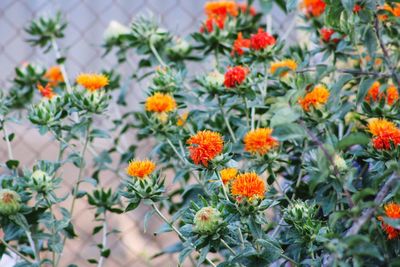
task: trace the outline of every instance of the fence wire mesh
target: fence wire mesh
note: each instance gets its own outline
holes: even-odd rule
[[[116,20],[127,26],[136,15],[152,13],[159,20],[161,25],[178,35],[183,36],[199,29],[200,21],[204,18],[203,13],[204,0],[70,0],[66,1],[56,0],[0,0],[0,88],[5,91],[14,75],[14,68],[26,62],[39,63],[45,66],[54,65],[55,56],[51,53],[45,54],[39,49],[31,48],[26,42],[27,36],[24,30],[31,20],[41,15],[51,15],[60,9],[68,22],[66,37],[58,42],[67,59],[66,66],[70,77],[75,77],[79,72],[88,71],[93,72],[116,65],[116,58],[112,56],[102,57],[104,51],[101,46],[103,31],[111,20]],[[134,212],[127,214],[109,217],[110,228],[118,229],[121,233],[110,236],[108,245],[112,252],[104,266],[177,266],[176,258],[169,256],[163,256],[151,261],[150,257],[161,249],[177,241],[173,234],[167,234],[155,237],[153,234],[162,223],[154,216],[146,233],[143,232],[143,219],[147,207],[142,207]],[[53,160],[57,157],[58,147],[50,135],[41,136],[24,118],[24,112],[14,115],[22,118],[22,125],[12,124],[9,130],[17,134],[13,142],[14,157],[19,160],[23,166],[30,167],[39,159]],[[88,266],[87,258],[98,258],[99,251],[95,245],[100,242],[100,236],[93,236],[91,232],[94,219],[94,211],[90,209],[85,200],[80,199],[73,220],[79,237],[75,240],[67,242],[61,266],[72,264],[80,266]],[[62,176],[64,181],[59,194],[70,192],[78,171],[70,164],[63,168]],[[148,83],[144,82],[130,84],[129,107],[136,107],[143,98],[142,93]],[[293,18],[287,18],[277,9],[273,9],[271,21],[275,32],[284,32]],[[118,182],[112,172],[103,174],[100,180],[103,187],[115,187]],[[131,63],[119,67],[119,71],[126,74],[130,73],[137,59],[132,54]],[[3,163],[7,157],[6,143],[0,140],[0,158]],[[139,145],[139,154],[144,154],[151,149],[148,143]],[[100,150],[108,147],[112,143],[98,142],[94,145]],[[118,117],[120,113],[119,109],[114,107],[111,111],[110,117]],[[136,142],[132,133],[132,138],[125,142],[127,146]],[[90,175],[90,167],[85,174]],[[5,171],[0,168],[0,173]]]

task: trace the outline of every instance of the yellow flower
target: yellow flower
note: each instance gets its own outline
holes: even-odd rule
[[[279,61],[271,63],[270,70],[271,74],[274,75],[277,70],[282,68],[286,68],[290,69],[288,70],[283,71],[280,73],[280,77],[283,77],[287,75],[289,70],[290,70],[295,71],[297,68],[297,64],[294,60],[290,59],[286,59],[286,60]]]
[[[186,141],[189,147],[190,156],[194,163],[198,165],[201,164],[207,167],[209,161],[213,159],[217,156],[222,152],[224,143],[222,137],[219,133],[206,130],[197,132]]]
[[[131,176],[140,179],[144,179],[148,177],[155,169],[156,167],[155,163],[149,160],[135,160],[131,161],[126,169],[126,173]]]
[[[186,123],[189,113],[190,112],[184,112],[180,117],[179,115],[177,122],[177,126],[183,127],[182,126]]]
[[[388,121],[384,119],[372,119],[368,124],[368,128],[372,135],[377,136],[385,134],[387,132],[389,132],[394,130],[397,128],[393,122]]]
[[[147,98],[145,103],[145,107],[147,111],[152,112],[161,113],[166,112],[170,112],[176,109],[177,104],[176,103],[174,99],[171,95],[160,93],[155,93],[155,94]]]
[[[220,171],[220,175],[222,180],[224,184],[226,184],[232,180],[235,179],[236,176],[238,172],[239,171],[235,168],[225,168]]]
[[[100,89],[107,85],[108,85],[109,81],[107,77],[104,75],[100,74],[82,73],[76,78],[76,82],[80,85],[82,86],[86,89],[92,92]]]

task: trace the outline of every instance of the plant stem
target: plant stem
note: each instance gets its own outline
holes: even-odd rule
[[[225,197],[228,202],[230,202],[230,200],[226,191],[226,189],[221,176],[219,172],[217,171],[215,171],[216,174],[221,184],[223,191]]]
[[[218,104],[225,123],[231,136],[233,142],[236,143],[237,141],[235,134],[232,129],[228,119],[224,111],[222,104],[222,102],[219,96],[218,97]]]
[[[161,212],[153,202],[151,205],[152,207],[161,219],[167,224],[171,227],[171,228],[182,240],[187,241],[186,237],[184,237],[182,233],[170,222],[168,220]],[[205,259],[208,263],[214,267],[216,267],[216,266],[207,256]],[[190,243],[190,245],[194,247],[193,243]]]
[[[247,100],[245,96],[243,96],[243,101],[245,106],[245,110],[246,122],[247,128],[250,128],[250,120],[248,110],[248,105]]]
[[[102,241],[101,256],[98,262],[98,267],[102,267],[105,260],[105,257],[102,255],[106,248],[107,244],[107,222],[106,211],[104,211],[103,216],[103,230]]]
[[[36,263],[37,262],[40,266],[40,255],[36,245],[35,244],[35,243],[29,230],[27,229],[25,229],[25,232],[27,237],[32,251],[33,251]]]
[[[397,84],[398,90],[400,90],[400,76],[397,74],[396,69],[396,68],[392,62],[388,51],[387,48],[384,43],[381,34],[379,24],[379,20],[377,16],[375,16],[374,26],[375,30],[375,33],[382,51],[383,52],[384,60],[387,66],[391,72],[391,74],[393,78],[393,80],[395,80]]]
[[[187,162],[178,151],[169,138],[166,138],[167,143],[168,143],[173,150],[174,152],[182,162],[185,165],[187,165]]]
[[[151,42],[149,42],[149,46],[153,54],[156,58],[158,62],[159,62],[161,66],[165,67],[167,66],[165,62],[163,60],[154,46],[155,45]]]
[[[59,64],[60,68],[66,87],[68,93],[72,93],[72,88],[70,83],[68,77],[65,66],[64,62],[60,63]],[[53,36],[52,38],[52,46],[54,51],[56,55],[56,59],[58,60],[62,58],[58,45],[55,38]]]
[[[49,209],[51,216],[53,220],[51,228],[51,232],[52,236],[51,236],[53,244],[54,242],[55,244],[55,239],[56,231],[55,226],[56,218],[52,208],[51,202],[49,200],[46,195],[44,195],[44,199],[45,199],[49,207]],[[52,250],[52,266],[54,267],[55,265],[56,258],[56,254],[54,250]]]
[[[221,239],[221,243],[235,256],[238,254],[228,245],[224,239]]]
[[[374,72],[370,72],[357,70],[349,69],[336,69],[332,71],[334,72],[343,73],[358,75],[372,76],[384,78],[388,78],[391,77],[391,74]],[[311,67],[307,68],[303,68],[302,70],[297,70],[296,73],[314,72],[317,71],[316,67]]]
[[[17,255],[27,262],[31,264],[34,264],[34,262],[30,259],[24,255],[20,253],[17,249],[14,248],[9,244],[2,238],[0,236],[0,243],[4,244],[7,248],[9,250]]]
[[[90,136],[89,137],[90,131],[90,123],[89,123],[86,130],[86,135],[84,145],[81,152],[80,156],[81,160],[81,164],[79,169],[78,178],[73,190],[73,197],[69,212],[72,220],[77,197],[79,191],[79,187],[81,182],[84,171],[84,159],[86,151],[88,147]],[[58,257],[55,266],[58,266],[60,260],[62,256],[62,252]],[[67,236],[64,236],[63,241],[63,245],[62,247],[64,248],[66,241]]]
[[[3,125],[2,129],[3,127],[4,138],[6,142],[8,154],[9,159],[12,160],[14,159],[13,153],[10,140],[9,139],[9,135],[7,129],[5,125],[5,121],[4,120]]]

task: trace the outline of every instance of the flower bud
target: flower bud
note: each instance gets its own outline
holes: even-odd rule
[[[219,226],[222,222],[222,220],[221,213],[216,209],[212,207],[204,207],[198,211],[195,215],[194,222],[195,227],[195,231],[201,234],[211,234],[216,232]]]
[[[56,96],[51,99],[43,100],[37,104],[32,107],[29,113],[29,118],[31,122],[38,125],[42,125],[50,127],[54,126],[60,123],[61,118],[63,109],[64,101],[61,97]]]
[[[339,171],[346,171],[348,168],[346,161],[340,156],[339,155],[335,155],[333,160],[335,165]]]
[[[206,78],[206,82],[209,86],[216,87],[222,86],[224,82],[224,75],[217,71],[212,71],[214,72],[209,73],[207,77]]]
[[[38,191],[46,191],[50,188],[52,187],[52,178],[45,172],[41,170],[36,170],[32,175],[31,177],[33,181],[34,188]]]
[[[117,39],[120,35],[127,34],[130,32],[130,29],[124,25],[118,22],[119,21],[112,20],[109,24],[105,31],[103,35],[104,40],[107,42],[108,42],[113,39]]]
[[[17,192],[7,189],[1,189],[0,192],[0,214],[5,215],[13,215],[17,213],[20,209],[21,205],[20,201],[21,201],[20,197]]]
[[[84,91],[79,91],[75,90],[71,95],[71,99],[73,106],[77,108],[80,111],[84,111],[92,113],[100,114],[106,110],[108,106],[108,103],[109,97],[106,92],[105,92],[101,90],[91,92],[86,90]]]
[[[175,44],[167,50],[168,54],[172,56],[184,57],[185,56],[190,52],[190,48],[191,48],[189,44],[186,40],[178,38],[177,38]]]

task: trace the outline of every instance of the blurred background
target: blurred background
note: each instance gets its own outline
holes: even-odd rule
[[[199,29],[204,16],[203,11],[205,0],[63,0],[0,0],[0,90],[7,90],[9,82],[14,76],[16,66],[20,66],[26,62],[39,64],[47,67],[55,65],[55,56],[51,51],[46,55],[39,49],[33,49],[26,43],[27,35],[24,31],[32,19],[42,15],[52,16],[60,9],[68,22],[65,38],[58,42],[67,59],[66,66],[71,80],[81,72],[96,72],[102,69],[110,69],[117,66],[116,58],[111,54],[102,58],[104,50],[101,46],[103,39],[103,33],[112,19],[128,26],[132,19],[139,14],[153,14],[159,21],[162,26],[178,36],[183,37]],[[175,257],[164,255],[152,260],[152,256],[169,245],[174,244],[177,240],[174,234],[163,234],[157,237],[153,234],[162,224],[156,215],[152,217],[147,232],[143,232],[143,218],[149,208],[142,206],[135,211],[120,215],[109,215],[110,227],[122,232],[111,236],[108,245],[112,251],[104,266],[110,267],[117,266],[161,266],[166,267],[178,265]],[[21,124],[9,124],[9,132],[16,132],[16,137],[12,142],[14,157],[21,162],[20,165],[30,169],[37,159],[53,160],[57,157],[58,145],[49,135],[42,136],[24,117],[24,112],[15,115],[21,118]],[[75,240],[68,240],[61,265],[75,264],[79,266],[90,266],[86,259],[97,258],[99,253],[96,244],[101,242],[101,235],[92,236],[92,227],[101,223],[94,221],[94,212],[86,203],[87,199],[79,199],[79,204],[75,211],[73,220],[79,237]],[[297,38],[291,32],[293,17],[286,17],[280,9],[274,6],[270,18],[273,33],[285,33],[289,35],[288,41],[292,42]],[[129,84],[128,104],[130,110],[141,109],[140,103],[144,98],[144,91],[148,84],[147,80]],[[63,185],[57,194],[62,195],[70,191],[77,178],[77,169],[72,165],[68,165],[63,168]],[[141,143],[136,140],[133,131],[130,137],[125,139],[121,146],[127,147],[132,144],[138,145],[138,156],[148,154],[153,146],[149,142]],[[119,182],[115,174],[105,172],[100,178],[102,186],[114,188]],[[123,75],[128,76],[138,61],[134,54],[128,62],[118,67],[118,71]],[[108,117],[96,122],[101,124],[119,116],[121,112],[118,107],[111,107]],[[210,68],[211,63],[206,63],[201,66],[189,64],[189,69],[195,74]],[[5,162],[7,158],[6,143],[0,139],[0,162]],[[94,143],[98,152],[110,146],[109,141]],[[4,258],[0,262],[1,267],[12,266],[12,262]],[[86,170],[86,176],[91,174],[90,165]],[[0,175],[7,170],[0,168]],[[254,6],[259,10],[258,0]],[[87,190],[92,191],[93,187],[87,186]],[[92,155],[88,154],[89,160]]]

